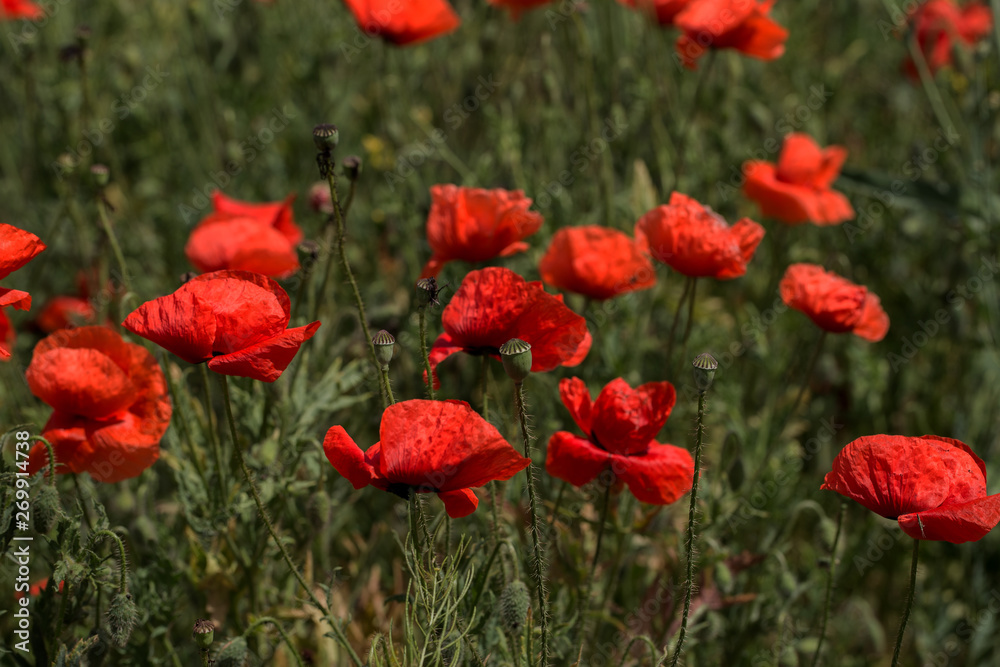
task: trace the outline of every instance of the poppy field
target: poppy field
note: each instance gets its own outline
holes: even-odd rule
[[[1000,0],[789,0],[149,0],[0,0],[0,552],[0,665],[475,667],[997,665],[1000,652],[1000,240]]]

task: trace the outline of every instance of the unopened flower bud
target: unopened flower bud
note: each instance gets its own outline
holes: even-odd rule
[[[110,173],[108,167],[102,164],[95,164],[90,167],[90,171],[92,180],[97,187],[105,187],[108,183],[110,179]]]
[[[200,649],[208,649],[214,641],[214,624],[208,619],[198,619],[194,624],[192,636],[197,645]]]
[[[321,124],[314,127],[313,132],[313,137],[315,145],[318,151],[323,152],[327,152],[336,148],[339,142],[339,132],[336,126],[331,124]]]
[[[519,635],[523,630],[526,623],[530,604],[530,595],[526,586],[521,580],[515,580],[506,586],[502,592],[498,602],[501,624],[510,635]]]
[[[139,617],[139,611],[129,592],[118,592],[112,597],[107,614],[108,624],[113,642],[120,647],[125,647]]]
[[[58,492],[55,486],[47,483],[43,483],[34,503],[33,519],[35,530],[40,534],[47,534],[63,514]]]
[[[355,155],[352,155],[345,158],[342,162],[347,178],[351,181],[356,181],[358,178],[362,170],[362,161],[360,157]]]
[[[532,362],[531,345],[522,339],[513,338],[502,345],[499,349],[500,356],[506,373],[515,383],[520,383],[530,374]]]
[[[395,338],[385,330],[381,330],[373,337],[372,342],[375,349],[375,354],[380,364],[383,368],[387,368],[393,356],[395,342]]]
[[[693,361],[695,385],[700,393],[705,393],[711,386],[719,363],[709,353],[703,353]]]
[[[333,214],[333,206],[328,183],[324,181],[319,181],[312,185],[309,192],[309,200],[310,208],[314,211],[329,214]]]

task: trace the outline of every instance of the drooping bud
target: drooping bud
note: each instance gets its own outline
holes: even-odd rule
[[[362,161],[360,157],[355,155],[351,155],[343,159],[342,163],[347,177],[350,181],[356,181],[360,175],[362,168]]]
[[[139,616],[139,609],[128,592],[118,592],[112,597],[107,614],[108,624],[113,642],[120,647],[125,647]]]
[[[208,649],[214,641],[214,624],[208,619],[198,619],[194,624],[192,636],[199,649]]]
[[[522,339],[513,338],[502,345],[499,349],[500,356],[506,373],[515,383],[520,383],[530,374],[532,362],[531,345]]]
[[[63,514],[57,489],[53,484],[43,483],[34,503],[33,519],[35,530],[40,534],[47,534]]]
[[[432,304],[439,305],[437,298],[439,290],[435,277],[419,279],[416,284],[416,297],[418,308],[422,309]]]
[[[506,586],[502,592],[498,602],[501,623],[506,632],[512,635],[519,635],[524,629],[527,619],[530,603],[530,595],[526,586],[521,580],[515,580]]]
[[[382,368],[387,368],[393,356],[395,342],[395,338],[385,330],[379,330],[372,340],[376,356]]]
[[[332,124],[319,124],[314,127],[313,132],[314,143],[318,151],[323,152],[329,152],[336,148],[339,142],[339,132],[336,126]]]
[[[706,393],[711,386],[719,363],[709,353],[703,353],[697,357],[692,363],[694,370],[694,380],[699,393]]]

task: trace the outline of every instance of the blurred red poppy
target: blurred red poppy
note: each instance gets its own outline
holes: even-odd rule
[[[408,499],[411,493],[437,492],[449,516],[457,518],[471,514],[478,505],[478,500],[471,488],[482,486],[492,480],[507,480],[530,464],[530,460],[521,456],[500,434],[496,429],[462,401],[408,400],[389,406],[383,413],[380,428],[380,440],[363,452],[341,426],[330,427],[324,440],[324,450],[330,463],[357,489],[370,485]]]
[[[584,295],[590,299],[603,300],[622,294],[652,287],[656,281],[655,271],[651,262],[632,239],[622,232],[609,228],[593,225],[563,228],[557,231],[539,265],[540,274],[544,282],[556,288]]]
[[[873,435],[859,438],[848,444],[834,459],[831,472],[826,475],[821,489],[834,491],[858,502],[868,509],[888,519],[896,519],[904,532],[915,539],[945,541],[957,544],[981,539],[1000,522],[1000,494],[987,496],[985,464],[968,446],[957,440],[931,435],[912,437],[889,435]]]
[[[345,0],[345,3],[353,14],[360,28],[369,36],[379,36],[391,43],[398,45],[414,44],[446,34],[456,29],[460,24],[460,19],[451,6],[444,0]]]
[[[161,346],[190,363],[207,362],[210,369],[221,374],[251,378],[267,382],[274,382],[289,364],[303,343],[314,335],[321,322],[291,329],[287,328],[290,317],[290,302],[286,293],[274,280],[258,274],[240,271],[219,271],[198,276],[183,285],[172,294],[145,303],[129,315],[123,323],[125,328]]]
[[[15,596],[18,600],[27,596],[34,597],[46,590],[51,578],[45,577],[30,585],[29,590],[27,593],[17,590],[15,592]],[[65,581],[60,581],[57,588],[60,593],[63,590]]]
[[[295,195],[290,196],[283,202],[254,204],[226,198],[220,191],[212,195],[216,210],[201,221],[191,234],[185,247],[185,254],[193,266],[200,272],[210,272],[224,269],[249,271],[272,277],[285,278],[299,269],[296,246],[303,236],[301,230],[293,221],[291,205]]]
[[[7,224],[0,223],[0,281],[26,264],[46,247],[36,235]],[[7,306],[20,310],[29,310],[31,305],[31,297],[27,292],[0,287],[0,309]],[[11,356],[10,348],[13,344],[13,334],[9,320],[3,315],[6,325],[0,344],[0,360],[8,360]]]
[[[43,8],[27,0],[0,0],[0,20],[31,19],[41,18],[44,14]]]
[[[158,459],[160,440],[168,427],[172,411],[164,375],[152,354],[139,345],[126,342],[112,329],[98,325],[56,332],[38,343],[26,372],[26,379],[31,392],[54,409],[41,434],[53,445],[59,473],[88,472],[98,482],[114,482],[137,476]],[[34,473],[48,464],[48,454],[43,444],[37,443],[29,454],[29,472]]]
[[[565,306],[561,296],[547,294],[540,282],[527,282],[520,276],[506,268],[491,267],[468,273],[442,314],[442,323],[445,331],[432,346],[429,356],[432,371],[447,357],[462,351],[476,355],[487,354],[499,360],[499,347],[512,338],[518,338],[531,344],[532,372],[547,372],[560,365],[570,367],[580,364],[591,347],[592,339],[584,319]]]
[[[11,322],[5,312],[5,308],[0,308],[0,360],[8,360],[12,355],[12,351],[16,342],[16,333]]]
[[[762,214],[788,224],[811,222],[818,225],[839,224],[854,217],[854,210],[844,195],[831,189],[847,156],[846,148],[833,146],[822,149],[806,134],[793,133],[786,136],[777,164],[761,161],[748,161],[742,166],[746,178],[743,188],[745,194],[760,205]]]
[[[779,285],[782,299],[789,306],[804,313],[820,328],[832,333],[851,332],[868,341],[876,342],[885,337],[889,327],[889,318],[882,308],[878,297],[863,286],[857,285],[817,265],[801,263],[792,265],[788,268]]]
[[[677,41],[676,49],[684,65],[693,70],[696,66],[696,61],[711,49],[731,48],[758,59],[771,60],[778,58],[784,53],[788,31],[767,16],[775,0],[763,0],[759,2],[748,0],[693,0],[674,17],[674,23],[685,32]]]
[[[48,300],[35,319],[35,324],[46,333],[53,333],[57,330],[93,324],[95,320],[96,313],[89,299],[73,296],[64,295],[54,297]]]
[[[488,190],[450,185],[436,185],[431,188],[432,204],[427,223],[427,236],[433,255],[422,271],[421,278],[436,277],[446,262],[458,259],[470,262],[483,262],[499,256],[507,256],[526,250],[529,245],[522,240],[537,232],[543,221],[542,215],[528,210],[533,202],[521,190],[509,191],[501,189]]]
[[[668,205],[662,205],[644,214],[635,225],[636,244],[658,261],[665,263],[678,272],[689,277],[713,277],[719,279],[730,279],[745,275],[747,265],[764,235],[764,228],[748,218],[743,218],[730,227],[721,216],[688,196],[673,192]]]
[[[917,43],[926,60],[930,72],[934,73],[940,68],[950,66],[953,61],[953,48],[959,42],[969,47],[990,34],[993,20],[991,9],[981,2],[970,2],[961,8],[951,0],[928,0],[917,7],[910,16],[909,22],[915,32]],[[912,79],[919,80],[918,71],[912,59],[907,59],[903,68]]]
[[[555,433],[549,441],[546,468],[551,475],[579,487],[597,478],[603,471],[610,469],[618,481],[625,483],[636,498],[643,502],[663,505],[672,503],[690,490],[693,482],[694,461],[686,449],[659,443],[654,440],[668,418],[676,399],[674,387],[668,382],[652,382],[633,389],[620,377],[605,386],[593,404],[585,383],[579,377],[560,381],[560,394],[563,402],[586,437],[581,437],[562,431]]]
[[[675,16],[694,0],[618,0],[620,4],[640,11],[654,18],[660,26],[665,26],[673,25]]]
[[[510,11],[512,19],[517,20],[522,13],[550,3],[554,0],[489,0],[491,5],[505,8]]]

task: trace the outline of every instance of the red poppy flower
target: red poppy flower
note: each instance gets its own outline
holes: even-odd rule
[[[758,203],[764,216],[772,217],[786,224],[799,224],[807,221],[819,225],[839,224],[854,217],[854,211],[845,195],[830,189],[848,153],[842,146],[832,146],[822,149],[806,134],[793,133],[786,136],[777,164],[761,161],[747,161],[742,168],[746,178],[743,188],[745,194]]]
[[[694,462],[687,450],[653,440],[668,418],[676,399],[674,387],[669,382],[652,382],[633,389],[622,379],[616,379],[605,386],[593,404],[585,383],[579,377],[560,381],[560,394],[563,402],[586,437],[582,438],[567,432],[556,432],[549,441],[546,468],[551,475],[579,487],[595,479],[606,469],[610,469],[618,480],[627,484],[634,496],[642,502],[665,505],[672,503],[690,490],[693,482]]]
[[[54,297],[45,303],[35,320],[35,324],[46,333],[52,333],[58,330],[86,325],[95,323],[96,313],[89,299],[73,296],[64,295]]]
[[[27,596],[36,597],[45,590],[46,590],[51,578],[45,577],[30,585],[28,593],[21,591],[15,591],[15,596],[17,599],[21,599]],[[63,590],[65,581],[60,581],[57,588],[60,593]]]
[[[213,196],[213,203],[214,213],[220,216],[236,218],[251,218],[266,226],[276,228],[291,244],[296,244],[303,240],[303,232],[294,221],[292,205],[296,197],[295,193],[288,195],[283,201],[259,203],[255,202],[246,202],[228,197],[219,191],[214,191]]]
[[[778,58],[784,53],[784,44],[788,36],[788,31],[767,16],[775,0],[764,0],[760,2],[745,0],[693,0],[674,17],[674,24],[686,32],[677,40],[676,49],[685,66],[691,69],[695,69],[697,59],[704,55],[709,48],[718,49],[731,48],[758,59],[771,60]]]
[[[560,289],[586,295],[589,299],[604,300],[624,293],[651,288],[656,282],[655,271],[650,261],[633,240],[620,231],[595,225],[559,229],[539,265],[542,280],[546,283]]]
[[[160,441],[169,424],[172,411],[164,375],[152,354],[140,345],[125,342],[118,333],[108,327],[91,326],[57,332],[38,342],[26,373],[26,379],[31,392],[54,409],[41,434],[52,444],[58,465],[57,472],[88,472],[96,481],[113,482],[137,476],[158,459]],[[49,464],[44,444],[37,443],[29,454],[29,472],[33,473]]]
[[[764,228],[748,218],[743,218],[730,227],[721,216],[686,195],[673,192],[668,205],[662,205],[644,214],[637,223],[635,229],[636,242],[640,248],[651,254],[653,258],[690,277],[713,277],[719,279],[731,279],[745,274],[747,265],[764,235]]]
[[[436,277],[446,262],[459,259],[471,262],[483,262],[499,256],[506,256],[527,250],[528,246],[523,239],[537,232],[543,221],[542,215],[528,210],[533,202],[522,191],[488,190],[447,185],[436,185],[431,188],[432,204],[427,223],[427,238],[434,254],[422,271],[421,277]]]
[[[340,425],[330,428],[324,439],[324,450],[329,461],[357,489],[370,485],[406,498],[413,492],[436,492],[443,501],[448,515],[454,518],[465,517],[476,509],[479,501],[470,487],[480,487],[493,480],[507,480],[530,464],[530,460],[521,456],[500,434],[496,429],[462,401],[409,400],[391,405],[384,411],[380,427],[380,441],[363,452]]]
[[[274,280],[258,274],[239,271],[219,271],[194,277],[172,294],[145,303],[128,316],[122,324],[125,328],[161,346],[190,363],[208,362],[208,367],[217,373],[272,382],[280,376],[304,342],[313,336],[321,322],[287,330],[290,317],[290,302],[286,293]]]
[[[468,273],[442,314],[442,323],[445,331],[435,342],[429,354],[432,371],[447,357],[462,351],[477,355],[488,354],[498,359],[500,346],[512,338],[518,338],[531,344],[532,372],[547,372],[560,365],[568,367],[578,365],[589,351],[592,341],[585,319],[565,306],[561,296],[546,293],[540,282],[527,282],[520,276],[505,268],[491,267]]]
[[[931,74],[943,67],[950,66],[953,61],[953,47],[958,41],[970,47],[989,34],[992,27],[992,13],[989,7],[977,2],[971,2],[961,8],[950,0],[929,0],[918,6],[910,17],[910,23],[913,27],[920,50],[924,55]],[[912,79],[920,79],[914,62],[908,58],[904,66],[905,71]]]
[[[12,351],[16,342],[16,333],[12,324],[6,314],[4,308],[0,308],[0,360],[8,360],[12,355]]]
[[[666,26],[673,25],[675,17],[694,0],[619,0],[620,3],[626,6],[643,12],[655,18],[655,19],[660,26]]]
[[[27,0],[0,0],[0,20],[29,19],[34,19],[41,18],[44,14],[43,8]]]
[[[832,333],[852,332],[865,340],[876,342],[885,337],[889,327],[889,318],[882,308],[878,297],[863,286],[857,285],[831,272],[826,272],[821,266],[805,263],[790,265],[780,283],[780,293],[785,304],[804,313],[820,328]]]
[[[549,3],[554,0],[489,0],[491,5],[505,8],[510,11],[512,19],[517,20],[522,13]]]
[[[346,4],[355,17],[361,29],[368,35],[377,35],[389,42],[398,45],[416,44],[446,34],[456,29],[460,23],[460,19],[451,6],[443,0],[345,0]]]
[[[38,254],[46,248],[45,244],[34,234],[6,224],[0,223],[0,280],[22,267]],[[28,310],[31,305],[31,296],[26,292],[0,287],[0,307],[9,306],[21,310]]]
[[[883,517],[896,520],[904,532],[915,539],[945,541],[957,544],[981,539],[1000,522],[1000,494],[987,496],[985,464],[968,446],[957,440],[931,435],[912,437],[888,435],[873,435],[859,438],[846,446],[834,459],[831,472],[826,475],[821,489],[831,490],[854,500]]]

